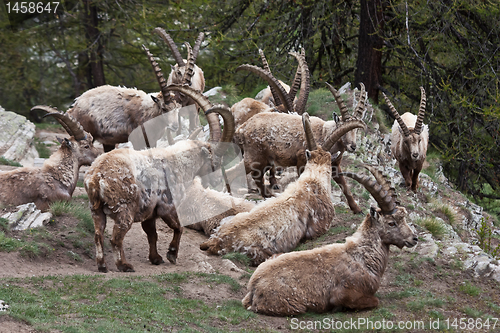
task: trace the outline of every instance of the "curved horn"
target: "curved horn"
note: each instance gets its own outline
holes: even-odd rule
[[[326,139],[322,146],[323,150],[328,151],[332,148],[335,143],[345,134],[350,131],[356,128],[364,128],[366,131],[366,125],[363,121],[358,119],[356,119],[343,123],[335,129],[333,133]]]
[[[200,92],[188,86],[184,85],[185,86],[172,84],[166,87],[166,89],[180,92],[188,96],[196,102],[203,110],[205,112],[212,108],[213,106],[209,99]],[[210,130],[210,141],[219,141],[221,134],[219,119],[216,114],[210,114],[207,118]]]
[[[317,145],[314,138],[310,122],[309,116],[310,115],[306,112],[302,114],[302,120],[307,146],[308,151],[313,151],[317,149]]]
[[[298,60],[301,71],[301,80],[300,91],[297,103],[296,104],[295,110],[300,116],[305,110],[306,105],[310,89],[310,79],[309,70],[304,56],[295,52],[288,53],[294,56]]]
[[[160,88],[163,98],[164,102],[168,104],[170,102],[168,98],[169,94],[167,90],[167,85],[163,75],[161,69],[158,64],[154,59],[153,55],[145,45],[142,45],[142,46],[146,53],[152,66],[159,84]]]
[[[261,57],[261,60],[263,64],[263,69],[268,72],[271,77],[274,77],[271,72],[270,67],[269,65],[262,49],[259,49],[259,53]],[[283,103],[275,89],[273,85],[269,85],[274,101],[275,106],[280,106],[278,105],[284,104]],[[278,85],[282,86],[279,82],[278,80]]]
[[[51,107],[45,106],[37,105],[30,110],[38,109],[42,110],[48,113],[42,117],[50,116],[54,117],[63,127],[67,131],[69,135],[74,137],[77,140],[83,140],[87,138],[87,134],[79,122],[70,115],[68,114],[62,113],[56,109]]]
[[[183,76],[182,81],[183,84],[191,85],[191,80],[194,73],[194,69],[195,61],[193,54],[192,49],[189,43],[187,42],[184,43],[186,47],[188,52],[187,63]]]
[[[208,119],[208,115],[215,115],[216,112],[223,118],[224,122],[224,127],[220,142],[217,146],[214,151],[214,156],[222,156],[225,151],[228,147],[228,143],[232,141],[234,134],[236,125],[235,127],[234,117],[232,113],[228,107],[219,104],[211,108],[204,113]]]
[[[385,94],[386,93],[382,93],[386,102],[388,105],[395,119],[398,121],[399,125],[403,132],[406,137],[410,135],[410,132],[408,128],[402,119],[397,111],[388,98]]]
[[[198,127],[188,136],[188,140],[195,140],[198,136],[201,131],[202,131],[203,128],[204,127],[200,126]]]
[[[393,199],[393,197],[383,190],[383,187],[379,184],[375,180],[368,176],[363,176],[353,173],[340,173],[340,175],[347,176],[357,181],[364,186],[377,202],[383,213],[392,213],[396,206],[396,204]]]
[[[360,84],[359,82],[361,88],[360,95],[359,97],[357,106],[354,113],[354,116],[360,119],[362,119],[363,112],[365,108],[366,99],[365,88],[364,84],[360,82]]]
[[[181,55],[178,49],[173,40],[170,36],[163,28],[159,27],[158,27],[153,30],[153,32],[158,34],[167,44],[170,48],[174,57],[175,60],[179,67],[181,67],[185,66],[185,64]]]
[[[293,100],[294,99],[297,92],[300,87],[301,83],[301,67],[299,62],[294,78],[293,83],[290,90],[288,94],[291,100]],[[305,49],[302,48],[301,53],[301,54],[305,59]]]
[[[198,56],[200,48],[205,36],[203,32],[200,32],[197,39],[196,38],[195,44],[193,48],[193,63],[197,61],[196,60]]]
[[[425,115],[426,103],[426,96],[425,91],[423,87],[420,87],[421,91],[421,99],[420,106],[417,119],[415,126],[414,131],[417,135],[420,135],[422,129],[423,121]]]
[[[370,171],[384,191],[388,193],[392,197],[394,202],[396,202],[396,196],[395,189],[396,188],[392,187],[391,183],[388,179],[388,176],[383,174],[383,173],[374,166],[365,164],[364,163],[363,167]]]
[[[273,76],[268,74],[268,72],[256,66],[245,64],[246,65],[241,65],[236,68],[236,71],[243,70],[247,70],[256,74],[260,77],[268,82],[269,86],[275,89],[279,98],[284,104],[285,108],[289,111],[293,111],[293,106],[290,100],[286,91],[281,85]]]
[[[325,82],[335,99],[338,106],[340,110],[341,116],[342,121],[346,121],[347,119],[348,114],[348,110],[343,99],[336,89],[332,86],[329,83]]]

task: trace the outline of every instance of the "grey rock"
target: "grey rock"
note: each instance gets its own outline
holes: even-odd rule
[[[9,160],[15,161],[20,163],[24,166],[32,166],[34,158],[39,157],[34,144],[35,125],[23,116],[10,111],[6,111],[0,107],[0,155]]]
[[[49,212],[43,213],[37,209],[35,203],[29,203],[18,206],[16,211],[4,214],[2,217],[8,220],[9,224],[13,230],[26,230],[31,228],[35,228],[42,227],[46,223],[52,218],[52,214]]]

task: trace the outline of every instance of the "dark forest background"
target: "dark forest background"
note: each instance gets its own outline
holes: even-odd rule
[[[171,35],[185,57],[187,52],[182,42],[189,41],[192,46],[199,32],[205,32],[206,36],[196,63],[203,69],[208,89],[215,86],[234,86],[242,97],[263,86],[262,80],[246,72],[235,72],[236,67],[245,63],[261,66],[258,49],[264,50],[274,76],[286,82],[291,82],[297,66],[296,60],[287,53],[305,48],[313,88],[325,87],[324,81],[338,87],[346,82],[365,83],[371,102],[385,108],[381,92],[386,92],[400,113],[418,111],[421,85],[427,93],[427,111],[425,121],[430,127],[430,148],[439,151],[445,173],[460,190],[483,200],[500,199],[499,75],[500,67],[500,1],[457,0],[405,1],[361,0],[357,1],[325,0],[316,1],[308,0],[241,0],[123,1],[109,0],[95,1],[60,1],[55,12],[56,3],[42,1],[44,12],[13,12],[15,1],[3,1],[0,12],[0,106],[30,117],[29,109],[36,104],[46,104],[66,109],[76,97],[91,88],[105,84],[133,87],[149,92],[160,90],[141,45],[147,45],[167,75],[174,60],[166,44],[150,31],[161,26]]]

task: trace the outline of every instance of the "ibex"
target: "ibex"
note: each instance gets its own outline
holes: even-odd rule
[[[392,129],[391,142],[391,152],[398,162],[400,170],[405,181],[405,185],[416,193],[418,186],[418,177],[425,161],[429,138],[429,133],[428,126],[423,124],[423,120],[425,115],[426,97],[424,88],[420,86],[421,92],[421,99],[418,117],[408,112],[400,116],[399,114],[386,95],[383,94],[386,101],[395,119]]]
[[[92,145],[93,138],[91,134],[84,131],[75,119],[66,114],[56,112],[46,114],[54,117],[63,127],[71,137],[67,139],[57,139],[61,144],[60,148],[49,157],[40,168],[32,167],[25,167],[6,172],[0,173],[0,203],[8,205],[19,205],[34,202],[38,209],[45,211],[49,209],[51,203],[62,200],[66,201],[70,200],[77,184],[79,173],[79,168],[83,165],[90,165],[98,155],[98,150]]]
[[[282,254],[261,264],[254,272],[247,286],[248,292],[242,301],[243,306],[249,310],[267,315],[284,316],[296,315],[310,311],[320,313],[345,308],[360,310],[378,306],[379,301],[375,294],[380,286],[381,280],[387,266],[390,245],[395,245],[400,248],[416,246],[418,239],[406,222],[406,209],[397,205],[394,191],[380,173],[370,167],[369,170],[375,175],[377,182],[368,177],[355,174],[345,174],[361,183],[372,195],[379,205],[378,209],[372,207],[364,220],[353,235],[346,238],[345,244],[332,244],[310,250]]]
[[[357,120],[348,121],[340,126],[319,146],[315,143],[308,114],[304,113],[302,118],[307,149],[302,149],[301,153],[306,161],[304,170],[296,181],[290,184],[280,196],[261,202],[248,212],[239,213],[226,223],[221,223],[220,227],[214,232],[209,240],[200,245],[201,249],[213,254],[223,254],[231,252],[241,252],[246,254],[251,260],[252,265],[258,265],[274,254],[291,251],[298,245],[301,240],[315,238],[325,233],[330,227],[334,214],[334,207],[331,197],[331,156],[329,152],[332,146],[348,131],[365,125],[361,121]]]
[[[102,143],[105,152],[111,151],[119,143],[127,142],[132,131],[149,120],[156,118],[165,124],[161,127],[177,131],[179,125],[178,120],[178,110],[181,106],[176,100],[175,94],[167,90],[167,85],[160,68],[147,48],[144,47],[154,70],[162,92],[148,94],[141,90],[106,85],[90,89],[77,98],[72,106],[66,113],[77,120],[87,132],[91,133],[94,139]],[[32,108],[32,110],[39,109],[49,112],[59,112],[52,107],[39,105]],[[149,139],[150,146],[154,147],[156,142],[164,133],[147,133],[158,135]]]
[[[134,271],[133,266],[126,261],[123,249],[123,239],[134,222],[141,222],[149,243],[149,259],[152,264],[159,264],[164,261],[157,251],[157,234],[155,225],[156,217],[160,217],[175,231],[166,258],[172,263],[176,262],[182,230],[175,208],[171,186],[172,182],[181,187],[190,182],[197,176],[209,174],[220,162],[223,153],[227,147],[223,144],[231,141],[234,131],[234,120],[229,110],[219,107],[216,112],[222,115],[225,124],[220,143],[214,142],[209,143],[195,140],[182,140],[166,148],[155,148],[139,151],[128,149],[118,149],[99,156],[86,173],[84,184],[88,195],[95,228],[96,261],[100,272],[108,272],[104,258],[103,243],[107,216],[113,219],[115,224],[111,240],[116,265],[119,271],[127,272]],[[208,112],[211,105],[201,93],[185,86],[173,86],[173,88],[193,98]],[[176,193],[186,193],[180,188]]]

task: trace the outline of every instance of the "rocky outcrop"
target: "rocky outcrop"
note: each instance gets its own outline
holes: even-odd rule
[[[7,220],[9,225],[12,230],[24,230],[41,227],[45,224],[49,222],[53,215],[49,212],[43,213],[37,209],[35,203],[28,203],[16,207],[16,210],[12,212],[9,212],[1,216],[3,218]]]
[[[35,125],[24,117],[13,112],[6,111],[0,106],[0,156],[1,156],[8,160],[18,162],[24,166],[32,166],[34,159],[38,157],[38,154],[35,148],[34,141],[35,129]]]

